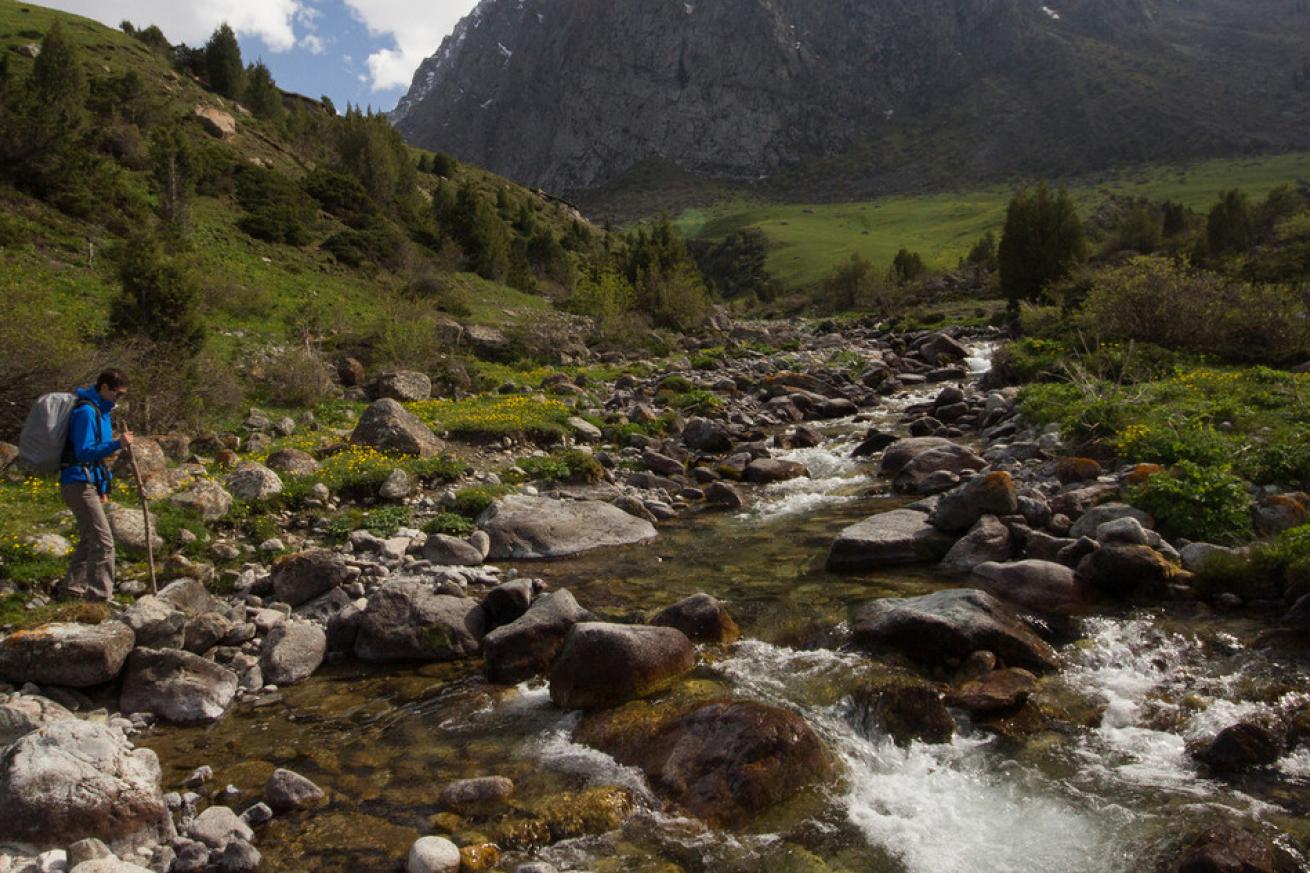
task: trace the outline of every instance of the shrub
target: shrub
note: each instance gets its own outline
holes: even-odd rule
[[[1037,300],[1045,287],[1067,275],[1072,267],[1086,259],[1086,243],[1081,224],[1071,198],[1064,188],[1054,193],[1044,183],[1031,195],[1025,190],[1018,191],[1009,202],[1003,233],[998,250],[998,261],[1001,284],[1015,313],[1021,300]]]
[[[442,512],[425,522],[422,529],[425,533],[431,534],[438,533],[458,537],[468,536],[475,528],[474,522],[462,515],[452,512]]]
[[[306,348],[293,348],[276,355],[265,368],[264,381],[270,395],[277,404],[285,406],[312,407],[327,399],[333,393],[333,382],[327,365],[318,354]]]
[[[473,486],[456,491],[453,510],[460,515],[474,520],[498,498],[512,492],[512,489],[504,486]]]
[[[340,218],[352,227],[361,227],[375,211],[375,207],[362,183],[352,175],[343,171],[319,165],[302,179],[301,184],[305,191],[318,202],[325,211]]]
[[[376,219],[360,229],[347,229],[332,235],[321,244],[321,248],[331,254],[340,262],[352,267],[358,267],[366,263],[395,269],[401,266],[404,247],[404,239],[391,224]]]
[[[439,273],[425,273],[409,281],[406,290],[409,296],[429,302],[439,310],[458,317],[468,317],[471,313],[471,296],[465,286],[449,281]]]
[[[568,450],[541,457],[527,457],[518,462],[518,467],[532,478],[549,482],[564,481],[580,484],[592,484],[601,480],[604,475],[603,467],[590,453],[578,450]]]
[[[1236,543],[1249,539],[1251,532],[1250,499],[1243,481],[1224,467],[1207,467],[1188,461],[1180,461],[1177,465],[1129,490],[1126,496],[1129,501],[1155,517],[1159,527],[1167,535],[1217,543]]]
[[[182,353],[193,352],[203,344],[205,330],[197,311],[197,289],[192,275],[177,259],[166,256],[158,239],[148,234],[140,234],[125,242],[115,253],[118,277],[123,291],[111,306],[111,326],[120,333],[139,335],[159,345]]]
[[[239,204],[249,213],[238,221],[238,226],[251,236],[270,242],[301,246],[306,245],[311,239],[311,227],[314,217],[313,203],[293,180],[277,172],[259,167],[243,167],[238,177],[236,191]]]

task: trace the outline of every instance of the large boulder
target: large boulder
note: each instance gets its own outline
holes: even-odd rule
[[[491,548],[488,557],[493,560],[515,560],[562,557],[600,547],[631,544],[651,540],[658,532],[648,521],[631,515],[612,505],[593,500],[567,501],[521,495],[512,495],[495,502],[477,522],[490,538]]]
[[[1011,474],[1003,471],[996,471],[986,474],[976,475],[960,486],[943,494],[931,516],[931,523],[940,530],[954,533],[968,530],[984,515],[1006,516],[1016,514],[1019,508],[1018,499]]]
[[[146,550],[146,527],[143,509],[111,504],[106,514],[115,541],[123,547],[142,551]],[[157,554],[165,547],[164,540],[159,535],[153,516],[150,534],[150,549]]]
[[[133,630],[135,637],[135,645],[153,648],[177,648],[183,645],[185,638],[186,614],[172,604],[154,595],[146,595],[139,598],[121,614],[121,620]]]
[[[831,570],[867,570],[908,563],[931,563],[940,560],[952,546],[954,538],[932,526],[925,513],[908,509],[899,509],[875,515],[842,530],[831,546],[827,558],[827,567]]]
[[[294,607],[314,599],[345,583],[352,577],[350,568],[341,554],[327,549],[313,549],[284,557],[276,563],[271,574],[274,593],[277,599]]]
[[[985,514],[977,521],[969,532],[952,546],[940,563],[941,570],[953,573],[968,573],[981,564],[994,561],[1004,561],[1010,556],[1012,549],[1012,539],[1009,529],[994,516]]]
[[[375,401],[365,410],[351,436],[351,441],[356,444],[368,446],[387,452],[428,457],[438,454],[444,446],[431,429],[394,399],[384,398]]]
[[[123,452],[118,455],[112,467],[115,476],[125,481],[132,481],[131,458],[135,458],[137,469],[140,473],[146,497],[152,500],[159,499],[167,495],[170,490],[168,475],[167,456],[157,440],[142,436],[136,436],[133,441],[131,452]]]
[[[675,628],[681,631],[694,643],[732,643],[740,637],[740,629],[719,600],[706,593],[697,593],[663,609],[651,619],[650,624]]]
[[[673,628],[625,625],[597,622],[582,622],[572,627],[550,672],[550,693],[552,701],[563,709],[599,709],[617,705],[632,699],[646,696],[667,686],[694,666],[694,654],[691,642],[682,632]]]
[[[317,472],[320,468],[320,463],[310,455],[302,450],[293,448],[284,448],[269,455],[266,461],[266,466],[272,470],[282,474],[299,477],[310,476]]]
[[[1128,598],[1136,595],[1153,596],[1162,593],[1169,581],[1179,574],[1180,569],[1155,550],[1146,545],[1108,545],[1097,549],[1084,557],[1077,565],[1076,573],[1078,580],[1090,590],[1112,598]]]
[[[955,339],[944,333],[935,333],[921,342],[916,349],[919,356],[928,363],[934,366],[941,366],[951,363],[957,363],[965,360],[968,354],[967,348]]]
[[[76,717],[63,706],[51,700],[40,696],[23,694],[14,694],[6,701],[0,704],[0,751],[22,737],[52,722]]]
[[[43,850],[64,847],[83,838],[97,837],[120,851],[173,837],[172,822],[160,788],[161,769],[155,753],[146,749],[134,749],[121,732],[100,724],[74,719],[55,721],[17,740],[0,758],[0,821],[4,822],[5,842],[24,844]]]
[[[948,448],[956,444],[951,440],[940,437],[910,437],[893,442],[885,447],[880,461],[879,470],[881,475],[894,478],[915,458],[933,449]]]
[[[430,585],[414,580],[396,580],[384,584],[371,594],[360,625],[355,644],[355,655],[365,662],[378,663],[412,661],[450,661],[470,656],[478,653],[485,630],[485,615],[477,600],[435,593]]]
[[[432,397],[432,383],[430,377],[421,372],[409,370],[398,370],[381,374],[369,388],[369,392],[372,399],[390,398],[402,402],[426,401]]]
[[[1237,722],[1222,729],[1212,736],[1199,739],[1190,743],[1188,749],[1193,757],[1207,764],[1214,770],[1221,773],[1232,773],[1273,764],[1281,757],[1286,745],[1286,729],[1273,720],[1251,717]]]
[[[1055,652],[1000,601],[985,592],[974,589],[949,589],[918,597],[878,599],[855,605],[851,611],[851,630],[856,644],[869,648],[890,647],[919,662],[934,665],[946,665],[963,659],[973,651],[984,650],[993,652],[1011,666],[1018,666],[1040,672],[1052,669],[1058,664]]]
[[[209,723],[221,717],[234,700],[238,686],[238,677],[233,671],[192,653],[174,649],[165,650],[140,648],[133,652],[127,663],[119,707],[126,713],[147,712],[171,722],[184,725]]]
[[[257,502],[282,492],[283,482],[276,472],[262,464],[254,462],[243,462],[226,478],[226,486],[234,497],[247,502]]]
[[[627,717],[626,708],[587,718],[574,733],[575,740],[606,752],[621,763],[641,769],[657,790],[713,827],[738,826],[772,806],[787,799],[830,772],[831,764],[821,741],[804,720],[793,712],[754,701],[713,701],[643,722]]]
[[[1220,823],[1195,836],[1183,852],[1177,867],[1177,873],[1272,873],[1280,869],[1272,846],[1264,839],[1231,825]]]
[[[434,564],[456,566],[477,566],[483,563],[483,556],[480,550],[466,540],[441,533],[432,533],[426,540],[423,547],[423,557]]]
[[[537,597],[523,615],[513,621],[488,633],[482,642],[488,681],[500,684],[515,684],[548,671],[553,663],[573,626],[589,617],[566,588]]]
[[[687,421],[682,433],[682,440],[687,447],[695,451],[709,453],[725,453],[732,448],[732,439],[726,428],[720,423],[701,417],[693,417]]]
[[[237,123],[231,114],[216,108],[198,105],[193,109],[193,116],[207,133],[218,139],[229,139],[236,135],[237,129]]]
[[[81,688],[99,685],[116,678],[135,643],[135,636],[131,628],[119,621],[106,621],[96,625],[73,623],[54,623],[12,633],[0,640],[0,678],[18,684],[29,682]]]
[[[796,478],[809,477],[809,470],[805,465],[799,462],[775,458],[760,458],[750,462],[746,467],[743,477],[744,481],[760,484],[765,484],[790,480]]]
[[[949,490],[967,473],[977,472],[987,466],[986,461],[964,446],[951,443],[918,454],[898,472],[893,480],[893,489],[901,493],[918,494],[936,493]]]
[[[313,622],[297,620],[283,623],[268,632],[261,652],[260,667],[265,682],[281,686],[294,684],[309,678],[322,663],[327,652],[327,638],[324,629]]]
[[[1086,536],[1095,538],[1098,528],[1104,523],[1123,518],[1134,518],[1144,527],[1151,527],[1152,523],[1149,515],[1143,511],[1127,504],[1111,502],[1091,507],[1081,514],[1071,528],[1068,535],[1076,539]]]
[[[206,521],[215,521],[226,516],[231,507],[233,498],[219,483],[209,479],[199,479],[185,490],[175,494],[169,498],[170,502],[182,508],[195,511]]]
[[[1011,563],[988,562],[977,566],[973,571],[981,586],[991,593],[1008,601],[1027,608],[1048,612],[1060,612],[1083,601],[1083,592],[1073,570],[1065,565],[1053,562],[1030,559]]]
[[[913,741],[932,743],[949,742],[954,735],[955,723],[944,703],[942,688],[909,672],[880,672],[862,683],[850,695],[850,718],[856,728],[866,737],[875,738],[881,733],[891,736],[898,745],[907,746]]]

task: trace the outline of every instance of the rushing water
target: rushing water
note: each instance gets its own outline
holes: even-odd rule
[[[567,871],[871,871],[891,873],[1110,873],[1150,869],[1179,839],[1222,816],[1286,832],[1303,847],[1310,839],[1310,749],[1293,750],[1269,771],[1227,782],[1206,777],[1186,754],[1186,742],[1254,711],[1289,713],[1307,702],[1307,666],[1293,654],[1252,648],[1261,623],[1239,617],[1144,611],[1083,617],[1077,640],[1062,648],[1063,668],[1043,681],[1039,698],[1055,726],[1024,741],[1004,741],[962,721],[952,743],[899,746],[850,715],[847,694],[859,680],[886,667],[843,647],[842,624],[849,604],[873,597],[924,593],[950,583],[928,571],[834,576],[822,567],[827,547],[839,527],[899,503],[850,451],[870,423],[890,427],[902,407],[923,397],[901,395],[872,417],[828,423],[824,446],[786,453],[809,466],[813,477],[757,490],[747,512],[703,514],[666,525],[655,543],[520,568],[573,591],[580,602],[605,617],[634,620],[687,594],[707,590],[723,599],[744,629],[743,641],[725,650],[707,650],[689,682],[698,689],[785,706],[803,714],[840,763],[835,779],[736,832],[714,831],[668,810],[638,772],[570,739],[577,717],[556,710],[540,682],[509,689],[486,685],[477,663],[385,671],[353,664],[329,667],[304,684],[246,704],[209,729],[159,729],[142,739],[163,758],[167,778],[178,780],[201,762],[213,765],[218,786],[233,784],[251,803],[274,766],[291,766],[327,788],[330,800],[316,811],[275,819],[258,841],[272,870],[392,870],[415,837],[452,828],[459,843],[501,842],[517,823],[538,820],[591,786],[619,786],[630,794],[636,809],[623,825],[528,851],[510,849],[501,866],[539,857]],[[517,784],[510,812],[498,821],[434,819],[439,788],[453,779],[492,774],[507,775]],[[969,362],[976,372],[986,367],[986,349]]]

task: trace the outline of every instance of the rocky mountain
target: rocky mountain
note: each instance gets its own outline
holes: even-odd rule
[[[392,118],[413,144],[452,153],[527,183],[566,193],[619,185],[630,171],[649,179],[652,165],[719,179],[767,179],[772,189],[812,197],[841,197],[1018,174],[1060,174],[1130,163],[1310,147],[1310,93],[1297,77],[1310,59],[1310,4],[1305,0],[1047,0],[800,0],[484,0],[420,67]]]

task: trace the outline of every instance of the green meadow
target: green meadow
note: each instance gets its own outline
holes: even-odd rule
[[[854,253],[878,263],[888,264],[901,247],[919,252],[930,267],[951,267],[987,229],[999,231],[1013,186],[999,185],[971,191],[911,196],[891,196],[863,202],[817,204],[779,203],[746,199],[728,200],[710,207],[687,209],[676,218],[676,226],[690,238],[718,239],[744,227],[759,227],[773,244],[768,267],[787,287],[800,287],[818,280],[835,264]],[[1281,184],[1310,179],[1310,151],[1265,157],[1213,160],[1186,165],[1145,167],[1066,182],[1080,209],[1086,212],[1110,194],[1180,202],[1196,211],[1206,211],[1222,191],[1237,187],[1256,199]]]

